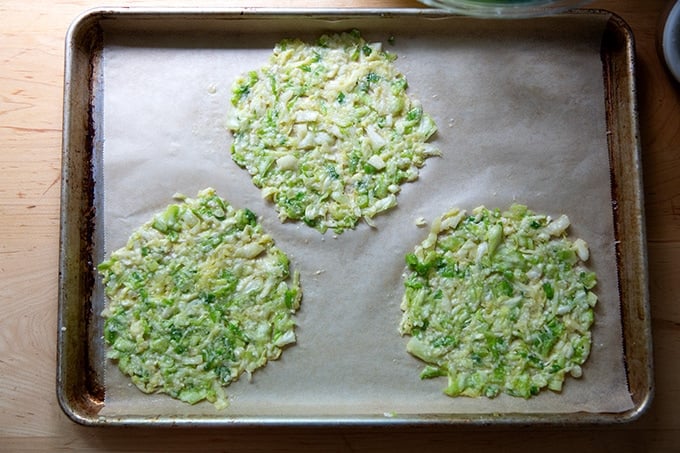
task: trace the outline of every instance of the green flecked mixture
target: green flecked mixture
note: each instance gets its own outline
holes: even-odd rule
[[[396,56],[383,50],[380,43],[369,43],[356,31],[321,36],[315,43],[307,43],[294,39],[283,40],[276,45],[268,63],[260,69],[248,72],[235,81],[232,92],[232,104],[227,125],[234,135],[230,154],[236,163],[248,171],[254,184],[262,190],[263,197],[272,201],[281,220],[301,221],[322,232],[331,229],[338,233],[351,229],[362,219],[373,226],[372,217],[395,206],[401,184],[418,179],[420,169],[428,157],[439,155],[438,148],[426,142],[437,131],[433,119],[424,112],[421,103],[407,96],[407,79],[394,67]]]
[[[560,392],[566,376],[580,377],[591,348],[591,329],[597,297],[592,291],[597,276],[583,265],[589,258],[588,245],[581,239],[569,240],[565,232],[571,223],[565,214],[555,219],[532,212],[522,205],[514,205],[506,212],[478,207],[469,214],[455,208],[434,221],[429,236],[406,256],[405,292],[402,303],[401,334],[410,336],[406,350],[426,363],[420,378],[448,377],[445,394],[452,396],[495,397],[501,393],[528,398],[546,388]]]
[[[294,315],[300,304],[302,294],[297,271],[291,275],[288,257],[275,246],[272,238],[264,232],[255,215],[247,209],[235,209],[209,188],[202,191],[194,199],[183,197],[133,232],[126,246],[114,252],[97,267],[103,278],[108,303],[102,315],[105,319],[104,334],[108,358],[113,359],[138,388],[147,393],[164,393],[192,405],[205,399],[221,409],[228,405],[225,387],[245,373],[249,374],[280,356],[282,348],[296,341]]]

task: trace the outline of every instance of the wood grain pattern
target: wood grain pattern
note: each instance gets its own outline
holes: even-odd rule
[[[636,37],[639,108],[643,160],[656,378],[656,397],[649,412],[636,422],[621,426],[556,429],[499,428],[470,430],[416,429],[271,429],[264,432],[250,429],[228,430],[132,430],[87,428],[74,424],[59,410],[55,394],[56,321],[64,37],[71,20],[86,9],[108,3],[91,0],[32,1],[3,0],[0,6],[0,233],[0,451],[196,451],[407,451],[537,451],[614,451],[619,452],[678,451],[680,447],[680,418],[677,414],[680,403],[680,306],[678,302],[680,258],[680,89],[660,61],[657,46],[658,22],[667,1],[605,0],[593,2],[591,6],[616,11],[632,28]],[[201,6],[322,7],[420,7],[414,0],[258,0],[250,1],[202,1]],[[187,6],[195,3],[172,0],[158,1],[118,1],[117,5],[152,6]]]

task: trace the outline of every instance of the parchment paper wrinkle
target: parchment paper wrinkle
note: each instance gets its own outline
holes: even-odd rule
[[[303,415],[546,412],[620,412],[634,407],[626,386],[614,245],[600,45],[604,24],[590,20],[513,22],[457,21],[454,28],[448,21],[362,20],[327,22],[310,19],[301,25],[256,23],[219,34],[125,33],[104,33],[102,108],[106,253],[123,246],[132,231],[169,203],[176,191],[192,196],[209,185],[235,206],[253,210],[300,273],[304,296],[298,316],[298,343],[283,352],[282,358],[227,388],[232,403],[224,415]],[[430,220],[454,206],[470,210],[478,205],[505,208],[514,202],[526,204],[533,210],[555,216],[565,212],[572,221],[571,235],[587,240],[591,249],[590,268],[597,272],[599,283],[592,352],[580,379],[567,378],[561,394],[545,391],[528,401],[503,395],[495,399],[450,398],[443,395],[444,379],[421,381],[418,376],[423,364],[405,352],[406,340],[398,332],[405,256],[429,231],[414,224],[418,216]],[[239,73],[262,66],[279,38],[292,36],[312,39],[324,31],[358,28],[368,40],[379,40],[399,57],[395,63],[408,78],[410,96],[421,100],[426,111],[432,115],[440,128],[434,140],[444,156],[427,160],[419,181],[403,186],[397,208],[375,217],[376,229],[363,224],[336,237],[296,223],[280,223],[272,206],[264,201],[246,173],[232,162],[229,153],[231,137],[224,126],[233,81]],[[214,415],[217,411],[208,403],[190,406],[163,395],[143,395],[111,363],[106,363],[106,402],[102,415]],[[386,44],[393,35],[394,45]]]

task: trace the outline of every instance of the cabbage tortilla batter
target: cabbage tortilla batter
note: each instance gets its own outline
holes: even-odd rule
[[[361,218],[373,226],[372,217],[397,205],[396,197],[402,183],[416,180],[426,158],[440,154],[436,147],[425,142],[436,132],[435,122],[423,111],[422,104],[406,96],[407,80],[394,66],[395,55],[384,51],[380,43],[367,43],[356,30],[348,33],[321,36],[313,45],[297,40],[283,40],[276,45],[268,64],[259,70],[249,72],[235,80],[228,126],[234,136],[231,152],[234,161],[249,172],[255,185],[262,189],[263,197],[273,201],[281,220],[300,220],[322,232],[329,228],[338,233],[354,228]]]
[[[596,284],[596,276],[582,265],[590,257],[587,245],[581,238],[571,242],[565,235],[570,221],[565,214],[555,219],[532,212],[522,205],[514,205],[506,212],[478,207],[470,214],[455,208],[434,221],[429,236],[406,257],[407,264],[400,330],[403,335],[410,335],[407,351],[427,363],[420,378],[449,377],[445,393],[451,396],[494,397],[501,393],[527,398],[546,388],[560,392],[566,375],[580,377],[591,347],[591,329],[597,297],[591,290]]]
[[[123,373],[130,376],[134,384],[146,393],[160,392],[192,404],[206,399],[220,409],[228,405],[224,388],[245,373],[249,374],[280,356],[283,347],[296,341],[293,316],[299,307],[302,293],[297,272],[291,276],[287,257],[263,231],[254,214],[246,209],[236,209],[219,197],[213,189],[204,189],[193,199],[182,197],[133,233],[125,247],[115,251],[98,268],[103,277],[108,303],[102,315],[105,319],[104,340],[108,346],[107,357],[115,360]]]

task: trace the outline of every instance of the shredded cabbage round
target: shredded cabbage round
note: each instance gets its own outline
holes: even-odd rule
[[[373,226],[372,217],[397,205],[396,197],[402,183],[416,180],[426,158],[440,154],[437,148],[426,142],[436,131],[435,122],[424,111],[419,101],[408,98],[406,78],[394,66],[395,55],[384,51],[380,43],[367,43],[356,30],[352,32],[322,36],[312,45],[298,40],[283,40],[276,45],[267,65],[238,77],[233,86],[232,105],[226,126],[233,132],[232,159],[249,172],[255,185],[261,189],[263,197],[272,201],[281,220],[300,220],[322,232],[329,228],[338,233],[354,228],[361,218]]]
[[[470,214],[455,208],[434,221],[429,236],[406,257],[405,291],[401,307],[403,312],[400,328],[402,335],[410,335],[406,351],[427,363],[420,378],[449,377],[445,393],[451,396],[494,397],[501,393],[527,398],[546,388],[560,392],[566,375],[580,377],[591,347],[591,329],[597,297],[591,290],[596,284],[596,276],[581,264],[589,258],[588,246],[581,238],[571,242],[565,235],[570,221],[565,214],[555,219],[532,212],[522,205],[514,205],[506,212],[478,207]]]
[[[108,302],[102,315],[105,319],[104,334],[108,358],[114,359],[123,373],[130,376],[133,383],[146,393],[159,392],[192,404],[206,399],[219,409],[229,405],[224,388],[245,372],[249,374],[280,356],[283,347],[296,341],[293,316],[299,306],[302,294],[297,273],[290,275],[288,258],[263,231],[254,214],[246,209],[235,209],[209,188],[199,192],[195,199],[180,197],[180,203],[171,205],[133,233],[125,247],[115,251],[98,268],[103,277]]]

